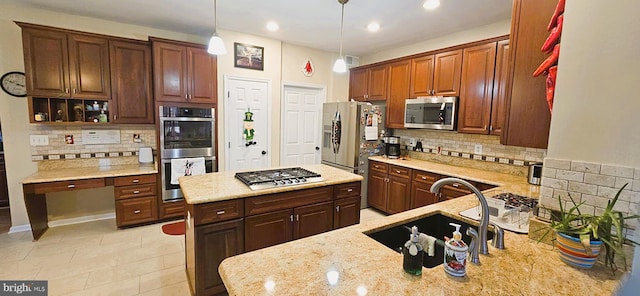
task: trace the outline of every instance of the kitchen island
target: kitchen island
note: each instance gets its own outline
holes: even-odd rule
[[[235,177],[235,172],[221,172],[178,178],[187,205],[185,210],[186,232],[185,241],[186,269],[189,283],[192,293],[198,295],[211,295],[224,292],[225,288],[218,273],[218,264],[225,258],[246,252],[267,247],[358,223],[360,211],[360,192],[362,177],[325,165],[308,165],[301,168],[321,175],[324,180],[317,182],[302,182],[295,185],[256,190],[252,190]]]
[[[441,214],[476,225],[475,221],[462,217],[458,213],[476,205],[476,196],[469,195],[400,213],[349,227],[225,259],[220,265],[219,272],[230,295],[457,295],[611,295],[624,275],[620,272],[613,276],[610,270],[599,263],[592,270],[578,270],[561,262],[557,253],[551,246],[533,241],[525,235],[505,232],[505,249],[499,249],[489,246],[490,255],[480,255],[481,265],[468,264],[466,277],[456,278],[446,275],[441,264],[431,269],[423,267],[421,276],[411,276],[402,270],[402,256],[366,235],[370,233],[400,225],[420,218]],[[471,180],[488,182],[514,193],[534,197],[538,197],[539,187],[527,184],[525,178],[473,169],[450,166],[423,161],[385,160],[377,158],[391,164],[441,172]]]

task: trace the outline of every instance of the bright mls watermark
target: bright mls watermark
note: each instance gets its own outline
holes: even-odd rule
[[[48,281],[0,281],[0,296],[13,296],[17,295],[26,296],[44,296],[48,295]]]

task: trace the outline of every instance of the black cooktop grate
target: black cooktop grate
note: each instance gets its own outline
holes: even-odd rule
[[[268,170],[245,172],[240,172],[235,174],[235,177],[244,183],[249,186],[264,183],[271,183],[275,181],[289,180],[294,179],[303,179],[317,177],[321,177],[321,175],[299,167],[289,168]]]

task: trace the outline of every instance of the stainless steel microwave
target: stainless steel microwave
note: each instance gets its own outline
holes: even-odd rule
[[[406,99],[405,104],[404,128],[421,128],[445,130],[455,130],[456,119],[457,97],[419,97],[412,99]]]

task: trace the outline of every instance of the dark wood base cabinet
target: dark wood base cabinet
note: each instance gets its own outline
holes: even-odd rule
[[[360,213],[360,191],[361,181],[344,184],[257,196],[248,198],[193,205],[187,204],[185,208],[186,226],[186,269],[191,291],[196,295],[213,295],[222,294],[226,292],[218,271],[218,266],[225,258],[242,253],[329,231],[334,229],[359,223]]]

